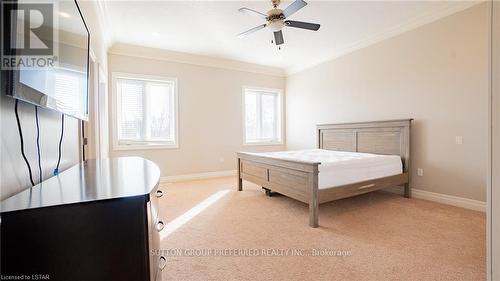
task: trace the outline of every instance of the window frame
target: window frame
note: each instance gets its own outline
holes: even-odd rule
[[[179,114],[178,91],[178,82],[177,78],[171,77],[148,75],[132,73],[116,72],[112,72],[112,119],[113,127],[112,131],[113,135],[113,150],[138,150],[161,149],[179,149]],[[120,143],[118,136],[118,128],[119,124],[118,111],[118,100],[117,85],[118,79],[145,80],[145,81],[160,82],[164,83],[167,82],[173,83],[173,91],[174,96],[173,101],[174,111],[174,142],[158,141],[132,142],[129,144]]]
[[[272,88],[259,87],[249,86],[243,86],[241,95],[242,99],[242,121],[243,143],[244,146],[255,146],[278,145],[284,145],[284,131],[285,127],[284,120],[284,98],[282,89]],[[269,141],[261,140],[253,142],[248,142],[246,136],[246,107],[245,100],[247,91],[265,92],[276,93],[278,96],[279,113],[276,115],[279,117],[278,124],[280,128],[278,132],[279,140],[277,141]]]

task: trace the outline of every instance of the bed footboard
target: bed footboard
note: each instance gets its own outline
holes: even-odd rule
[[[318,181],[318,169],[319,163],[294,161],[279,159],[248,153],[239,152],[238,155],[238,191],[242,190],[242,181],[243,179],[256,184],[265,188],[305,203],[309,205],[309,225],[312,227],[319,227],[319,204],[357,195],[385,188],[401,185],[408,186],[409,178],[408,173],[403,173],[391,176],[380,178],[334,187],[319,190]]]
[[[328,150],[343,151],[389,155],[400,155],[402,162],[402,173],[396,175],[340,186],[318,189],[318,167],[320,163],[279,159],[260,154],[241,152],[237,153],[238,163],[238,190],[242,191],[242,180],[244,179],[305,203],[309,205],[309,226],[318,227],[318,204],[390,187],[404,185],[404,196],[409,198],[411,194],[409,173],[410,169],[410,132],[412,119],[393,120],[334,124],[317,125],[317,132],[318,148]]]
[[[250,153],[237,152],[238,162],[238,190],[242,191],[242,181],[243,179],[254,183],[271,190],[305,203],[309,205],[309,226],[316,227],[319,225],[318,220],[319,197],[318,188],[318,167],[319,163],[311,162],[290,161],[257,155]]]

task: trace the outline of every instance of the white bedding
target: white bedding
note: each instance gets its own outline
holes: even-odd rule
[[[334,151],[319,149],[312,149],[308,150],[282,151],[277,152],[259,153],[259,154],[270,157],[289,160],[294,160],[312,162],[320,162],[319,169],[319,189],[329,188],[362,181],[395,175],[402,173],[402,161],[400,155],[382,155],[365,153]]]

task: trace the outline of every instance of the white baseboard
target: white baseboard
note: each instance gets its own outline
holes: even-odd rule
[[[235,176],[237,172],[236,170],[228,170],[224,171],[220,171],[210,172],[191,174],[188,174],[171,176],[167,176],[161,177],[160,181],[163,182],[171,182],[169,183],[176,182],[206,179],[222,177]]]
[[[440,203],[454,206],[484,212],[486,211],[486,202],[438,193],[412,188],[411,191],[413,198],[421,199]],[[163,183],[168,182],[170,183],[194,180],[198,180],[222,177],[236,176],[237,170],[227,170],[225,171],[220,171],[201,173],[178,175],[161,177],[160,181]],[[401,187],[386,188],[385,191],[403,195],[403,188]]]
[[[454,196],[438,193],[412,188],[411,190],[411,194],[413,198],[421,199],[440,203],[454,206],[473,210],[477,211],[486,212],[486,202],[465,198]],[[403,195],[403,187],[394,187],[392,188],[384,189],[387,191],[398,194]]]

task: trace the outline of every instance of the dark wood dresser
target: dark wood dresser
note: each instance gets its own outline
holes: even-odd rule
[[[138,157],[125,157],[99,160],[89,160],[66,170],[58,175],[1,202],[1,265],[0,272],[3,278],[25,278],[12,280],[108,281],[112,280],[123,281],[161,280],[161,272],[166,263],[166,259],[159,255],[160,241],[159,233],[165,224],[160,219],[157,201],[164,193],[158,189],[160,174],[159,168],[152,162]]]

